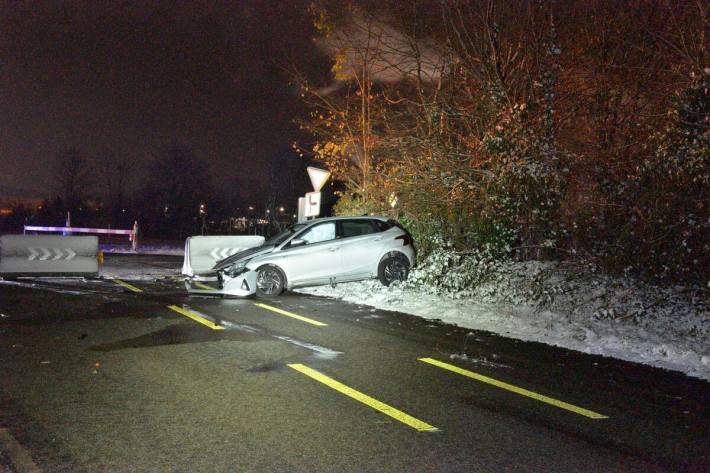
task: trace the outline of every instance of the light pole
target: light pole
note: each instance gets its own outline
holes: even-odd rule
[[[201,233],[203,237],[205,235],[206,225],[206,215],[205,204],[203,203],[204,204],[200,204],[199,211],[202,221]]]

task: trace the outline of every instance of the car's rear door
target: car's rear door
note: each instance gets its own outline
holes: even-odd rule
[[[376,275],[377,267],[383,246],[382,234],[377,226],[373,223],[372,219],[364,219],[347,219],[339,221],[338,238],[341,244],[339,251],[342,263],[342,269],[338,280],[352,280],[366,278]]]

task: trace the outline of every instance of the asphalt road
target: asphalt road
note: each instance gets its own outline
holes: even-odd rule
[[[25,280],[0,283],[0,467],[0,471],[92,472],[99,471],[352,472],[643,471],[710,471],[710,384],[678,373],[459,328],[402,314],[291,293],[270,301],[187,297],[180,281],[175,278],[152,282],[101,280]],[[117,263],[180,266],[176,258],[135,259]]]

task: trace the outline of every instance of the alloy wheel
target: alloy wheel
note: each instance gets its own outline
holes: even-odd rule
[[[264,268],[258,272],[257,279],[257,288],[263,293],[269,295],[275,294],[281,290],[283,282],[279,271],[274,268]]]

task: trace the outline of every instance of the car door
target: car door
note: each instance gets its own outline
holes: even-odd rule
[[[307,229],[303,233],[296,235],[296,239],[304,240],[305,244],[293,247],[289,244],[281,250],[283,270],[285,270],[289,286],[326,284],[330,282],[330,278],[335,277],[340,270],[341,262],[339,253],[340,243],[336,238],[336,221],[330,221],[317,224]]]
[[[379,258],[383,245],[382,234],[370,219],[348,219],[339,221],[339,239],[341,246],[339,250],[342,263],[341,280],[353,280],[367,278],[376,274]]]

